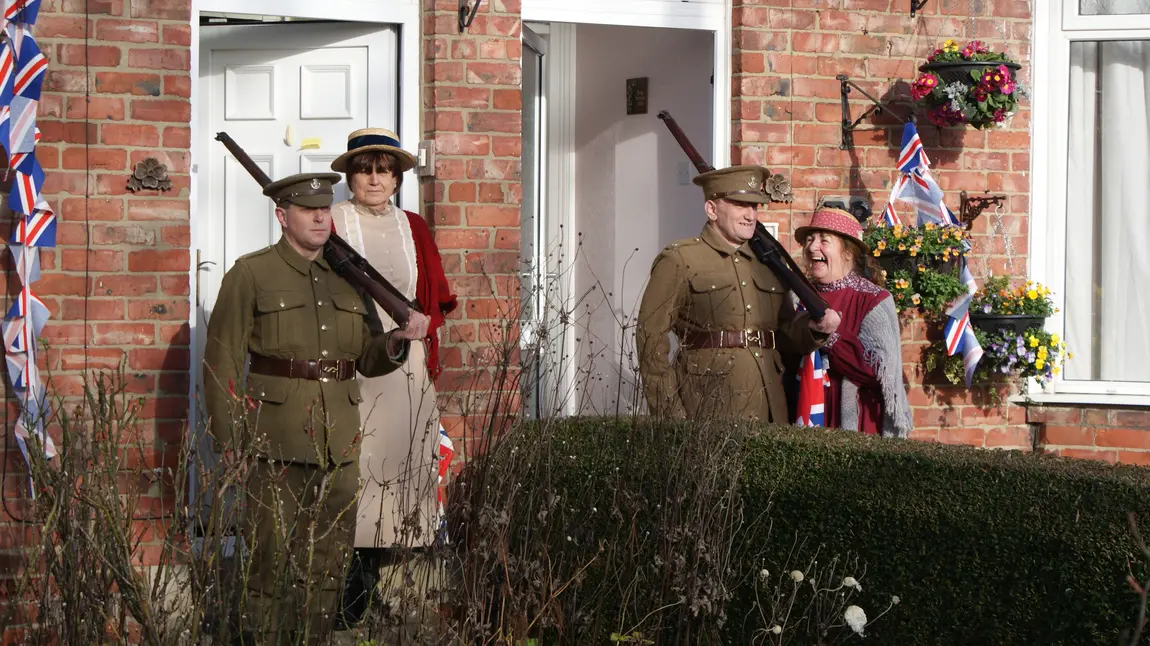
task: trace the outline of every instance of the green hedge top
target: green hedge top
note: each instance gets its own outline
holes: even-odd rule
[[[844,431],[692,422],[669,424],[619,418],[584,418],[518,428],[469,470],[464,482],[482,472],[485,486],[472,488],[467,509],[497,509],[506,515],[508,550],[523,565],[546,563],[553,592],[561,581],[574,581],[552,603],[515,601],[526,612],[542,609],[553,621],[536,622],[557,643],[597,643],[607,635],[636,628],[661,643],[751,643],[756,627],[755,572],[792,570],[817,548],[820,555],[856,557],[865,570],[859,602],[872,618],[896,594],[902,602],[866,631],[868,642],[884,644],[1112,644],[1134,623],[1139,601],[1125,582],[1129,566],[1141,580],[1147,573],[1128,528],[1128,512],[1150,531],[1150,470],[1042,455],[866,437]],[[456,523],[471,529],[465,545],[491,544],[491,536],[456,513]],[[529,589],[532,576],[501,567],[500,582]]]

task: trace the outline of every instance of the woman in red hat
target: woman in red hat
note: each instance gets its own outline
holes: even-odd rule
[[[824,389],[818,382],[803,380],[801,388],[823,390],[824,425],[872,434],[906,438],[913,425],[904,385],[898,315],[891,294],[883,288],[882,273],[862,238],[862,225],[852,214],[837,208],[819,207],[809,225],[796,230],[795,236],[803,245],[803,256],[812,282],[829,306],[841,314],[841,323],[821,349],[828,381]],[[817,401],[819,392],[807,392],[807,399]]]

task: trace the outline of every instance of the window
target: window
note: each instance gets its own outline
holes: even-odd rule
[[[1036,8],[1035,83],[1046,87],[1033,95],[1034,129],[1034,170],[1032,269],[1061,298],[1060,311],[1050,325],[1062,334],[1073,356],[1065,362],[1063,377],[1052,387],[1053,395],[1077,396],[1085,401],[1103,401],[1106,396],[1135,398],[1131,403],[1150,403],[1150,222],[1150,0],[1057,0]]]

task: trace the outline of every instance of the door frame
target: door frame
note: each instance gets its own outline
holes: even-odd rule
[[[714,77],[712,101],[713,121],[711,163],[718,168],[729,166],[731,150],[731,102],[732,0],[704,0],[700,2],[676,2],[665,0],[579,0],[578,4],[565,0],[522,0],[522,21],[548,24],[548,50],[545,59],[544,83],[546,128],[540,164],[545,187],[540,196],[548,217],[560,233],[555,241],[564,249],[571,249],[575,204],[575,104],[577,88],[575,82],[576,56],[575,34],[579,25],[606,25],[711,31],[713,38]],[[575,361],[565,360],[556,372],[558,392],[570,394],[578,378]],[[561,302],[569,303],[572,296],[570,265],[571,259],[568,253],[565,264],[554,271],[559,277],[556,294]],[[562,343],[566,349],[575,347],[575,326],[567,326]],[[576,412],[577,402],[569,396],[559,410],[560,415],[569,416]]]
[[[420,46],[421,40],[420,9],[418,0],[389,0],[385,2],[366,3],[355,0],[327,0],[317,3],[306,0],[245,0],[242,7],[237,7],[234,0],[192,0],[190,21],[191,33],[190,53],[191,149],[189,212],[190,237],[193,242],[189,271],[189,308],[190,348],[197,349],[206,330],[198,330],[196,294],[197,274],[196,251],[203,248],[206,241],[206,224],[198,217],[201,201],[198,195],[201,185],[197,163],[207,155],[207,145],[221,145],[209,140],[203,113],[211,107],[203,102],[207,94],[200,86],[200,16],[202,12],[279,16],[306,19],[344,21],[356,23],[375,23],[397,27],[399,69],[398,78],[397,133],[408,149],[416,150],[420,139]],[[196,360],[190,367],[189,402],[190,406],[189,425],[193,431],[200,420],[195,398],[202,372]],[[405,182],[401,190],[401,199],[408,210],[420,211],[419,182]]]

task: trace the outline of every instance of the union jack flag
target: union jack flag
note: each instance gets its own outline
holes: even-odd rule
[[[40,7],[40,0],[11,0],[2,17],[5,22],[19,22],[29,24],[34,24],[38,16],[38,12]]]
[[[440,423],[439,432],[440,440],[438,454],[438,475],[437,498],[439,521],[439,540],[445,545],[448,541],[446,514],[446,491],[445,482],[449,473],[454,453],[454,444]]]
[[[52,211],[36,209],[34,215],[24,217],[14,230],[11,242],[28,247],[56,247],[56,217]]]
[[[799,392],[795,424],[801,426],[825,426],[825,400],[826,388],[830,383],[825,364],[826,358],[822,350],[816,350],[804,357],[801,363],[797,377],[799,381]]]

